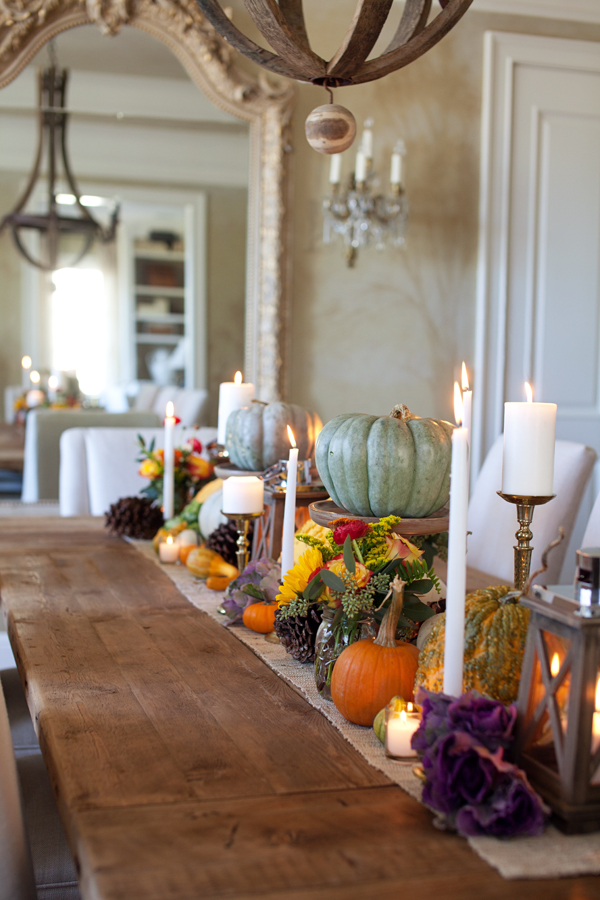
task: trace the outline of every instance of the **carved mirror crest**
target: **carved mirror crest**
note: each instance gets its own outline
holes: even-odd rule
[[[288,315],[287,232],[291,113],[294,101],[294,88],[288,83],[275,84],[261,73],[254,78],[236,64],[235,54],[200,13],[194,0],[0,0],[0,89],[14,79],[48,40],[65,31],[78,26],[97,24],[105,35],[114,35],[124,26],[134,27],[163,42],[179,60],[193,81],[215,105],[250,124],[250,157],[245,326],[245,379],[256,383],[258,398],[268,402],[281,398],[285,392],[286,360],[285,331]]]

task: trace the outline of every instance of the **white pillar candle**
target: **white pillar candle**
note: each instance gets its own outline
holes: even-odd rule
[[[21,362],[22,368],[22,387],[26,390],[29,386],[29,371],[32,365],[32,361],[30,356],[27,355],[22,358]]]
[[[233,382],[227,382],[221,383],[219,391],[218,424],[218,433],[217,440],[219,444],[225,445],[226,439],[226,427],[228,418],[231,413],[239,409],[250,405],[255,396],[255,386],[251,383],[243,383],[242,378],[242,373],[238,371],[235,376]]]
[[[336,185],[340,183],[341,175],[341,153],[332,154],[330,163],[329,184]]]
[[[282,580],[285,575],[294,565],[294,549],[297,477],[298,467],[298,450],[292,430],[288,424],[287,429],[291,445],[287,467],[286,490],[282,538],[281,567]]]
[[[256,476],[232,476],[223,481],[222,509],[224,513],[236,514],[262,513],[264,506],[264,482]]]
[[[361,184],[365,182],[366,176],[366,159],[365,155],[362,150],[359,150],[356,155],[355,172],[355,180],[357,184]]]
[[[399,716],[388,717],[386,727],[385,748],[388,755],[392,757],[413,757],[417,756],[417,752],[411,747],[411,740],[413,735],[420,725],[420,718],[416,715],[407,715],[406,711],[401,711]]]
[[[174,488],[175,474],[174,433],[175,425],[174,408],[173,404],[170,400],[166,406],[166,415],[164,423],[164,464],[163,487],[163,515],[166,521],[174,516]]]
[[[456,698],[462,694],[463,686],[464,631],[466,583],[466,551],[467,529],[468,487],[468,436],[465,428],[459,427],[452,433],[452,447],[447,582],[443,692]],[[462,422],[462,400],[459,386],[455,382],[455,418],[460,426]]]
[[[526,383],[527,402],[505,402],[503,467],[502,488],[503,493],[519,496],[549,496],[553,494],[554,472],[554,463],[557,405],[552,403],[534,403],[531,388]]]
[[[179,559],[180,545],[169,535],[166,540],[159,543],[159,558],[162,563],[168,563],[166,564],[175,563]]]

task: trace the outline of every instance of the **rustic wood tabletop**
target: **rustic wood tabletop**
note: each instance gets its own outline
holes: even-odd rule
[[[462,838],[435,830],[431,813],[366,763],[327,720],[223,627],[190,604],[165,575],[126,542],[106,535],[99,520],[39,519],[0,521],[0,586],[3,611],[61,813],[80,874],[82,895],[90,900],[198,900],[204,898],[327,900],[422,898],[509,900],[586,900],[600,897],[600,878],[507,882],[474,854]]]

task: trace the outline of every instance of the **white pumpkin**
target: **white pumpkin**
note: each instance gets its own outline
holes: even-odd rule
[[[212,532],[218,528],[220,524],[227,523],[228,519],[221,513],[223,498],[222,500],[223,492],[221,488],[210,495],[201,505],[198,517],[200,533],[203,539],[207,539]]]
[[[197,546],[198,542],[198,534],[195,530],[191,529],[186,529],[179,533],[176,538],[176,543],[182,546]]]

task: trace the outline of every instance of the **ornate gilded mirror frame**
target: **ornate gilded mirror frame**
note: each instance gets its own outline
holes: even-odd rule
[[[255,78],[239,67],[234,51],[221,39],[200,12],[194,0],[0,0],[0,88],[12,81],[47,41],[62,32],[81,25],[97,24],[106,35],[116,34],[124,26],[136,27],[164,43],[177,57],[195,83],[215,105],[250,124],[250,156],[246,290],[245,356],[245,380],[254,381],[259,399],[270,402],[285,395],[286,363],[286,337],[289,296],[288,260],[288,202],[291,137],[290,119],[294,101],[294,88],[288,83],[274,84],[261,73]]]

